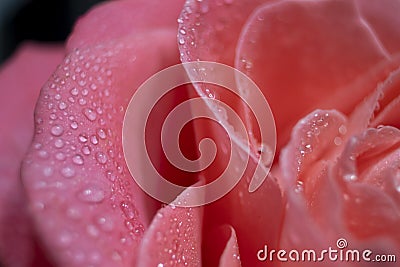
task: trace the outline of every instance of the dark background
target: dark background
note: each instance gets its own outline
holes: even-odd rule
[[[63,42],[68,36],[77,18],[83,14],[94,5],[105,0],[0,0],[0,64],[4,62],[14,51],[21,42],[25,40],[33,40],[43,42]]]

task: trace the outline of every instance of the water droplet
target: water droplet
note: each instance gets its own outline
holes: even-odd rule
[[[89,92],[88,89],[87,90],[86,88],[82,90],[82,94],[83,96],[87,96]]]
[[[342,138],[339,137],[335,137],[334,140],[334,144],[338,146],[342,144]]]
[[[243,66],[245,70],[249,70],[253,67],[253,63],[250,61],[243,58],[241,60]]]
[[[82,98],[80,98],[78,102],[79,102],[79,104],[83,106],[84,105],[88,102],[84,99]]]
[[[54,172],[52,167],[45,167],[43,170],[43,174],[47,177],[48,177],[52,176]]]
[[[38,153],[37,153],[40,158],[47,159],[49,156],[48,152],[44,150],[39,150]]]
[[[59,138],[60,139],[56,139],[54,143],[54,146],[57,148],[62,148],[64,146],[64,142],[63,139]]]
[[[133,233],[138,236],[139,236],[143,234],[145,230],[143,225],[140,222],[135,228],[134,226]]]
[[[96,110],[97,114],[102,115],[103,114],[103,110],[102,107],[97,107]]]
[[[58,239],[59,246],[60,245],[64,247],[66,247],[71,244],[72,240],[73,240],[72,236],[69,232],[63,231],[59,234]]]
[[[86,85],[86,81],[84,80],[79,80],[78,84],[82,87]],[[84,77],[82,77],[82,74],[85,76],[84,72],[83,74],[82,72],[81,76],[83,79]]]
[[[59,109],[62,110],[66,109],[67,108],[67,104],[64,102],[60,102],[59,105]]]
[[[340,134],[345,135],[347,132],[347,127],[345,125],[341,125],[339,128],[339,130],[338,130]]]
[[[76,130],[78,127],[78,123],[75,121],[70,124],[71,129]]]
[[[104,153],[100,152],[98,152],[97,154],[96,152],[96,157],[97,161],[101,164],[105,164],[107,161],[107,157]]]
[[[75,87],[76,88],[71,89],[70,93],[72,94],[70,95],[77,96],[79,94],[79,90]]]
[[[357,175],[355,174],[346,174],[342,177],[347,181],[354,181],[358,179]]]
[[[51,130],[52,135],[56,136],[60,136],[62,135],[64,130],[62,126],[58,125],[56,125],[52,127]]]
[[[83,113],[88,120],[93,121],[97,118],[97,116],[95,112],[91,109],[89,108],[85,108],[83,111]]]
[[[95,225],[88,225],[86,228],[87,233],[91,236],[96,237],[99,235],[99,231]]]
[[[56,120],[57,119],[57,115],[53,113],[49,115],[49,118],[52,120]]]
[[[92,135],[90,138],[91,143],[95,145],[96,145],[100,142],[99,141],[96,135]]]
[[[61,152],[60,152],[56,154],[55,157],[56,159],[61,161],[65,160],[66,157],[65,154],[64,154]]]
[[[85,202],[92,203],[98,203],[102,202],[105,198],[105,194],[104,191],[96,187],[92,186],[82,190],[78,195],[79,199]]]
[[[105,217],[101,217],[97,219],[97,223],[102,230],[107,232],[111,232],[114,228],[114,224],[112,220],[109,218]]]
[[[90,147],[86,145],[84,146],[83,146],[81,150],[84,155],[90,155],[91,151]]]
[[[298,180],[296,183],[295,191],[296,193],[300,193],[303,192],[304,188],[304,185],[302,181]]]
[[[114,174],[113,173],[111,170],[107,170],[109,171],[106,171],[106,175],[107,179],[111,181],[112,182],[114,182],[116,179],[116,175]]]
[[[105,129],[100,129],[102,128],[98,129],[97,133],[99,137],[99,138],[104,139],[106,138],[106,134],[104,130]]]
[[[61,99],[61,95],[59,94],[57,94],[53,97],[57,100],[60,100]]]
[[[91,84],[90,87],[92,90],[96,90],[97,88],[96,84]]]
[[[40,143],[36,143],[33,145],[36,150],[37,148],[37,150],[42,148],[42,144]]]
[[[61,170],[61,174],[66,178],[70,178],[74,176],[75,175],[75,171],[72,167],[66,166],[68,167],[65,167]]]
[[[186,44],[185,43],[185,42],[184,38],[179,38],[179,41],[178,41],[180,45]]]
[[[74,164],[75,163],[77,165],[81,165],[85,162],[84,161],[81,155],[77,154],[78,155],[73,156],[72,160]]]
[[[78,136],[78,140],[82,143],[84,143],[88,141],[88,139],[85,135],[81,134]]]
[[[121,202],[120,207],[125,216],[129,219],[135,219],[133,218],[137,217],[138,213],[133,204],[129,202],[123,201],[125,202]]]

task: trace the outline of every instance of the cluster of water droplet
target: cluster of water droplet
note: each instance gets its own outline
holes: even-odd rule
[[[67,218],[76,221],[85,216],[84,210],[92,210],[89,206],[100,204],[107,198],[111,200],[114,213],[122,213],[125,218],[126,233],[121,235],[120,244],[129,244],[143,235],[144,229],[138,218],[138,213],[129,192],[130,183],[123,178],[128,176],[125,170],[119,132],[113,132],[122,127],[117,125],[118,121],[122,123],[124,108],[121,106],[115,107],[115,97],[113,93],[113,72],[105,67],[113,54],[109,51],[100,56],[95,56],[88,51],[77,50],[69,56],[65,60],[54,75],[51,83],[44,87],[41,98],[42,109],[37,113],[36,122],[36,141],[33,146],[36,159],[28,161],[41,167],[44,179],[37,182],[37,188],[41,189],[52,186],[62,189],[68,186],[75,189],[75,198],[89,207],[71,206],[65,210]],[[108,215],[96,216],[91,224],[87,225],[86,230],[88,236],[96,239],[102,231],[110,233],[115,227],[115,221]],[[78,237],[66,231],[59,235],[59,243],[63,246],[69,246]],[[99,260],[102,256],[79,255],[71,250],[66,251],[75,255],[70,259],[93,260]],[[114,256],[115,260],[122,260],[124,253],[116,250]],[[34,205],[40,210],[44,210],[47,204],[43,201]],[[95,167],[94,173],[100,169],[100,177],[88,177]],[[64,182],[56,177],[63,177]]]
[[[196,239],[195,234],[195,230],[193,229],[194,215],[195,210],[192,208],[183,208],[177,207],[173,204],[171,204],[167,207],[173,210],[178,209],[175,214],[165,214],[164,210],[159,211],[156,216],[156,220],[169,227],[167,231],[159,231],[155,233],[156,242],[160,244],[164,249],[158,252],[160,260],[161,259],[169,258],[164,262],[159,263],[158,266],[189,266],[189,262],[194,263],[198,261],[196,254],[200,248],[196,248],[193,243]],[[183,212],[185,214],[180,214],[179,218],[175,215]],[[192,246],[187,246],[188,244],[192,244]]]
[[[185,5],[181,14],[177,21],[179,22],[178,39],[178,43],[180,47],[181,54],[180,54],[182,62],[194,61],[200,59],[198,53],[201,53],[202,48],[195,52],[193,55],[191,49],[200,47],[203,48],[208,47],[213,44],[207,44],[208,40],[216,39],[211,35],[216,32],[222,32],[225,27],[226,19],[222,18],[216,21],[218,23],[206,23],[210,20],[208,12],[212,9],[219,8],[223,9],[233,4],[235,0],[218,0],[214,2],[211,2],[207,0],[197,0],[193,2],[188,1]],[[226,11],[219,13],[223,15],[226,14]]]
[[[323,134],[329,127],[335,127],[332,125],[330,125],[330,113],[321,111],[316,111],[312,116],[313,118],[305,119],[299,123],[306,125],[306,132],[303,133],[301,141],[298,147],[297,172],[300,173],[304,160],[309,157],[313,157],[314,149],[323,149],[321,148],[316,148],[313,146],[318,146],[322,140],[326,141],[327,136]],[[347,127],[343,124],[337,128],[337,134],[328,145],[331,146],[342,146],[343,139],[347,132]],[[304,186],[302,181],[298,179],[295,189],[296,192],[302,192]]]

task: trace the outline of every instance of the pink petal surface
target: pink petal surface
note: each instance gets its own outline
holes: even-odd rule
[[[178,42],[180,46],[181,58],[183,62],[193,61],[198,59],[219,62],[233,66],[234,64],[236,45],[242,28],[248,17],[256,7],[265,2],[265,0],[247,1],[218,0],[214,1],[204,1],[188,0],[185,4],[178,22],[180,22],[178,37]]]
[[[229,227],[230,232],[230,236],[227,242],[224,250],[221,256],[219,264],[220,267],[240,267],[241,265],[240,257],[239,248],[235,231],[232,227]]]
[[[85,266],[89,264],[100,266],[131,266],[137,257],[137,249],[156,207],[154,202],[139,189],[128,172],[122,153],[121,130],[124,111],[132,94],[141,83],[151,75],[167,66],[177,63],[175,22],[171,23],[164,29],[131,35],[126,32],[120,32],[117,41],[113,41],[114,35],[104,36],[107,41],[90,47],[88,41],[78,42],[85,34],[78,30],[71,38],[70,47],[82,45],[87,48],[77,48],[67,57],[42,90],[36,111],[36,133],[33,144],[24,164],[23,177],[33,215],[39,231],[54,261],[61,266]],[[132,14],[107,20],[106,28],[125,20],[129,22]],[[110,14],[126,6],[117,1],[114,8],[110,8]],[[94,18],[86,17],[88,26]],[[98,11],[103,14],[107,13],[108,8]],[[99,32],[93,31],[93,36],[99,36]],[[177,5],[176,13],[181,8]]]
[[[189,187],[178,196],[176,200],[158,211],[145,235],[142,243],[137,265],[138,266],[201,266],[202,219],[203,213],[203,207],[189,208],[176,207],[175,205],[182,205],[190,198],[195,198],[201,201],[204,196],[194,194]]]
[[[298,120],[316,108],[325,109],[336,109],[348,115],[357,104],[398,64],[398,53],[400,49],[400,44],[395,38],[390,41],[391,48],[390,53],[381,43],[377,34],[369,28],[356,3],[349,1],[280,1],[272,4],[266,4],[258,8],[249,19],[244,27],[239,41],[236,58],[236,67],[248,74],[259,86],[269,101],[276,120],[279,139],[279,147],[286,143],[291,129]],[[375,14],[377,21],[381,17],[386,22],[385,26],[389,31],[397,29],[395,21],[390,22],[384,18],[384,11],[382,7],[379,12]],[[378,32],[383,29],[379,27]],[[390,6],[384,9],[389,10]]]
[[[150,31],[169,29],[172,27],[176,28],[176,20],[185,1],[179,0],[172,0],[167,3],[162,3],[155,1],[138,0],[134,1],[126,0],[115,1],[102,4],[85,14],[76,24],[72,36],[68,39],[67,50],[70,51],[77,47],[83,47],[118,39],[127,35],[138,34],[142,35]]]
[[[0,86],[2,93],[0,100],[0,121],[2,125],[0,144],[1,157],[0,162],[1,183],[0,188],[0,257],[2,262],[8,266],[27,266],[31,264],[39,264],[44,267],[46,262],[39,258],[43,256],[37,249],[35,252],[35,233],[30,225],[30,219],[26,209],[26,203],[20,179],[20,163],[27,150],[33,135],[33,110],[41,87],[63,57],[64,49],[60,46],[41,45],[32,43],[26,43],[20,47],[16,53],[2,68],[0,72]]]
[[[346,139],[347,118],[335,110],[329,111],[317,110],[304,118],[294,127],[291,140],[281,153],[278,178],[279,182],[283,186],[287,201],[284,221],[280,241],[280,247],[287,248],[305,249],[309,247],[323,249],[334,243],[338,233],[346,236],[347,231],[343,227],[341,216],[342,208],[339,189],[332,175],[332,168],[336,159],[340,154]]]
[[[341,183],[345,196],[346,203],[344,212],[347,219],[348,226],[354,234],[361,238],[365,238],[373,236],[389,236],[400,245],[400,233],[397,228],[400,218],[400,209],[398,192],[399,188],[399,153],[400,133],[398,129],[386,126],[379,129],[369,129],[360,135],[353,137],[349,142],[341,158],[338,163],[338,174],[344,178],[345,182]]]

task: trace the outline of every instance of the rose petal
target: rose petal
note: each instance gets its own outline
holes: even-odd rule
[[[191,0],[186,2],[178,21],[180,23],[178,37],[178,42],[180,46],[181,58],[182,62],[188,62],[198,60],[198,59],[223,63],[232,66],[234,65],[235,51],[240,32],[243,25],[248,17],[259,4],[266,2],[265,0],[247,1],[234,1],[230,0],[212,1],[199,1]]]
[[[317,110],[300,120],[293,130],[290,142],[282,151],[279,162],[278,181],[283,186],[287,203],[281,237],[280,246],[287,248],[305,249],[309,247],[322,249],[334,242],[338,232],[345,236],[346,232],[340,219],[342,208],[340,201],[340,191],[332,174],[332,168],[336,159],[340,154],[343,148],[343,143],[347,138],[347,118],[340,113],[334,110],[329,111]]]
[[[226,267],[224,266],[231,267],[240,267],[241,265],[239,250],[239,248],[235,231],[232,227],[229,227],[230,232],[230,236],[226,244],[226,246],[221,256],[219,264],[220,267]]]
[[[275,116],[279,140],[278,148],[287,142],[291,129],[298,120],[316,108],[325,109],[330,109],[334,108],[348,115],[353,109],[396,65],[393,60],[395,56],[383,49],[376,34],[365,26],[365,21],[353,2],[329,1],[280,1],[273,4],[266,4],[255,11],[243,29],[237,49],[236,67],[246,73],[258,84],[269,101]],[[396,52],[400,51],[400,43],[394,42],[392,47],[396,47]],[[397,28],[395,21],[387,27]],[[383,16],[381,11],[377,16]]]
[[[379,99],[375,102],[377,102],[375,110],[375,118],[371,119],[371,126],[385,125],[389,125],[397,127],[400,127],[400,120],[398,116],[398,109],[400,101],[400,69],[396,69],[396,70],[389,74],[387,78],[383,83],[378,86],[379,94]]]
[[[47,246],[59,265],[78,266],[93,264],[120,266],[131,265],[137,256],[137,248],[152,213],[147,207],[146,201],[153,203],[148,197],[144,197],[142,192],[133,181],[127,170],[122,154],[121,135],[123,112],[132,93],[146,77],[176,61],[177,55],[172,53],[176,45],[175,31],[167,31],[120,39],[118,43],[97,46],[93,48],[78,50],[69,55],[43,89],[36,111],[36,134],[33,145],[25,161],[24,180],[36,222]],[[168,55],[160,61],[156,60],[149,62],[149,58],[160,58],[159,55]]]
[[[40,88],[63,57],[64,49],[60,46],[55,46],[26,43],[20,47],[16,53],[3,67],[0,72],[0,86],[2,93],[0,100],[0,121],[3,126],[0,141],[1,160],[0,171],[2,177],[0,188],[0,254],[1,262],[8,266],[23,266],[34,265],[47,266],[45,258],[39,247],[35,249],[34,231],[30,224],[30,219],[27,213],[26,204],[20,181],[20,163],[33,136],[33,125],[32,116],[35,104]]]
[[[201,266],[202,221],[203,211],[203,207],[189,208],[176,207],[175,205],[180,205],[185,203],[189,198],[192,199],[194,198],[199,200],[204,199],[204,196],[194,194],[189,187],[179,195],[175,201],[158,211],[145,235],[143,239],[139,256],[136,266]]]
[[[349,142],[338,164],[339,181],[345,196],[346,203],[344,212],[347,219],[348,226],[354,234],[361,238],[380,236],[389,236],[400,244],[400,236],[397,230],[397,226],[400,221],[400,199],[398,193],[400,182],[399,181],[400,132],[398,129],[390,127],[383,127],[379,129],[368,129],[363,134],[353,137]]]
[[[142,35],[152,31],[161,31],[172,28],[176,29],[177,25],[176,19],[181,11],[184,1],[180,0],[173,0],[163,3],[152,1],[140,0],[132,1],[123,0],[100,4],[97,8],[93,9],[83,16],[75,25],[73,32],[68,41],[67,50],[71,52],[74,48],[83,47],[118,39],[125,36],[134,34],[137,35]]]
[[[387,52],[387,53],[394,54],[399,52],[400,36],[400,29],[395,25],[399,25],[400,21],[398,14],[398,10],[400,10],[400,2],[396,1],[386,0],[383,1],[379,0],[359,0],[354,3],[356,3],[359,11],[364,20],[365,26],[369,28],[369,30],[375,34],[379,41]]]

